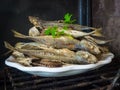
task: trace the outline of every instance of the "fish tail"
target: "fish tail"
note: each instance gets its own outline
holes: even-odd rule
[[[9,42],[4,41],[5,47],[11,50],[12,51],[16,50],[15,49],[13,46],[8,43]]]
[[[104,41],[100,41],[104,43],[102,44],[104,44],[114,41],[112,40],[108,40]]]
[[[2,57],[7,55],[11,53],[13,51],[10,50],[6,52],[1,55],[0,56],[2,56]]]
[[[110,39],[112,40],[107,40],[106,43],[114,41],[116,39]]]
[[[103,36],[102,32],[101,34],[102,28],[100,28],[96,29],[94,32],[93,30],[93,34],[90,35],[94,36],[103,37]]]
[[[14,30],[11,31],[13,32],[15,37],[23,38],[27,37],[26,36]]]

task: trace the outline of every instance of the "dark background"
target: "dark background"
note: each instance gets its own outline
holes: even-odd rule
[[[28,17],[29,16],[37,16],[41,18],[39,19],[50,20],[56,20],[63,19],[64,14],[68,12],[74,15],[72,16],[75,17],[77,21],[76,23],[78,23],[79,17],[79,5],[78,7],[79,1],[77,0],[0,0],[0,61],[1,65],[0,66],[1,68],[4,64],[4,60],[10,55],[2,55],[8,51],[9,50],[4,47],[4,41],[7,41],[13,45],[17,42],[22,41],[24,40],[20,39],[14,37],[12,32],[10,31],[13,29],[24,34],[27,34],[30,27],[32,27],[32,24],[29,22]]]
[[[110,51],[114,53],[116,58],[119,59],[120,57],[120,0],[92,0],[92,15],[93,27],[101,27],[103,31],[103,33],[106,39],[109,40],[107,39],[112,39],[113,41],[108,43],[109,45],[108,44]]]

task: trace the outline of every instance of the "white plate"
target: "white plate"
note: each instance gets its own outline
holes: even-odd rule
[[[79,65],[69,65],[55,68],[43,67],[38,66],[40,67],[27,67],[15,62],[13,62],[9,61],[13,59],[13,57],[11,56],[5,60],[5,64],[11,67],[17,68],[18,69],[24,72],[25,72],[35,75],[47,77],[57,77],[66,76],[78,74],[91,70],[93,70],[102,66],[111,62],[114,56],[112,53],[107,53],[109,54],[105,54],[105,56],[104,60],[100,60],[99,62],[95,64]]]

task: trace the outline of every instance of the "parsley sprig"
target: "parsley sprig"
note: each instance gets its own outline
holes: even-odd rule
[[[44,34],[45,32],[45,35],[52,35],[54,37],[58,37],[65,34],[64,31],[64,29],[60,31],[58,31],[58,27],[56,26],[52,26],[54,27],[49,27],[45,30]]]
[[[64,16],[64,23],[71,24],[75,22],[77,20],[73,19],[72,21],[72,14],[68,13],[67,12]]]
[[[58,30],[58,26],[48,27],[44,32],[45,35],[52,35],[54,37],[58,37],[63,35],[67,35],[64,33],[66,29],[67,31],[68,29],[68,25],[66,24],[70,24],[76,21],[74,18],[74,20],[70,19],[72,18],[72,14],[66,13],[64,16],[64,21],[63,19],[65,26],[61,29],[63,30]],[[68,35],[66,36],[71,36],[69,35]]]

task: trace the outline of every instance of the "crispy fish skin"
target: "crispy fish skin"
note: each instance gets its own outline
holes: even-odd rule
[[[33,60],[32,65],[34,66],[38,66],[51,67],[60,67],[65,64],[63,64],[63,63],[58,61],[57,59],[57,61],[55,60],[43,59],[39,60]]]
[[[36,27],[33,27],[29,29],[29,36],[33,36],[32,37],[36,36],[40,36],[40,32],[39,31]]]
[[[37,17],[29,16],[29,20],[35,27],[39,27],[40,29],[44,29],[50,27],[57,26],[63,28],[65,27],[63,26],[67,26],[69,27],[67,28],[72,30],[68,30],[64,33],[69,34],[76,38],[79,37],[87,35],[99,36],[99,37],[103,36],[101,33],[101,28],[96,28],[84,26],[76,24],[71,24],[59,23],[59,21],[47,21],[41,20]],[[85,30],[89,29],[87,30],[91,29],[93,30],[89,33],[82,32]]]
[[[17,59],[16,57],[14,61],[26,66],[32,66],[30,65],[32,62],[32,58],[28,57],[18,57]]]
[[[98,61],[96,57],[90,53],[86,51],[80,51],[76,52],[76,59],[77,59],[81,60],[79,58],[83,59],[82,62],[88,63],[94,63]],[[83,57],[80,57],[81,56]],[[87,59],[87,62],[86,61]]]
[[[89,63],[90,61],[91,60],[88,61],[86,57],[86,60],[85,57],[76,53],[76,54],[71,57],[67,56],[66,57],[61,55],[56,55],[55,53],[51,53],[47,51],[41,50],[32,50],[20,49],[16,49],[9,44],[10,43],[5,42],[5,47],[11,50],[16,50],[27,55],[31,57],[31,56],[39,58],[48,59],[52,59],[50,60],[54,59],[52,60],[58,60],[62,62],[73,64],[81,64],[83,62],[88,62]],[[92,61],[91,63],[96,63],[97,61],[98,60],[94,60],[94,62]],[[92,54],[90,54],[89,57],[92,57]]]
[[[66,56],[71,57],[69,56],[73,57],[75,54],[74,52],[67,49],[54,49],[50,47],[51,48],[46,47],[44,48],[40,47],[39,49],[38,47],[39,50],[42,49],[50,53],[54,53],[54,54]],[[78,51],[76,54],[77,55],[82,56],[90,62],[92,62],[92,59],[94,63],[95,59],[97,61],[96,57],[86,51],[81,50],[83,51]],[[109,52],[105,50],[107,49],[104,47],[105,48],[101,47],[100,48],[101,52],[102,50],[102,54],[104,50],[104,52]],[[29,46],[32,44],[37,45],[33,43],[23,43],[26,45],[31,44]],[[28,48],[24,47],[22,48],[21,46],[21,49],[28,49],[31,50]],[[33,50],[35,50],[34,48]],[[37,42],[37,44],[38,44],[38,43]],[[36,50],[37,50],[37,49],[36,49]]]
[[[100,54],[101,52],[99,46],[91,42],[84,39],[83,39],[79,42],[81,43],[76,44],[76,49],[80,49],[83,50],[88,51],[93,54]]]
[[[56,60],[62,61],[68,63],[77,63],[75,62],[80,63],[81,63],[81,61],[79,62],[74,59],[74,57],[67,57],[59,55],[57,55],[53,53],[47,52],[49,51],[41,50],[29,50],[23,49],[19,49],[12,47],[9,43],[5,42],[3,43],[5,43],[5,47],[13,51],[15,51],[15,50],[22,53],[27,55],[31,57],[31,56],[34,57],[48,59],[49,59],[53,60],[51,59]]]
[[[48,46],[48,47],[52,46],[51,47],[60,49],[61,48],[66,48],[72,50],[80,49],[83,50],[90,51],[90,53],[96,54],[100,54],[101,52],[99,48],[100,47],[95,44],[91,42],[84,39],[81,40],[81,41],[74,39],[68,38],[70,37],[63,37],[63,36],[59,38],[54,38],[51,36],[42,36],[36,37],[26,36],[15,31],[13,31],[15,35],[15,37],[23,38],[30,39],[37,42],[41,44],[44,44]]]
[[[20,49],[34,50],[43,50],[47,52],[52,53],[59,55],[65,56],[69,56],[69,57],[74,55],[75,53],[74,52],[70,50],[65,48],[61,49],[55,49],[51,47],[46,47],[48,46],[38,43],[35,42],[27,43],[20,42],[16,44],[15,47],[15,48]]]
[[[46,45],[34,42],[24,43],[26,42],[19,42],[15,44],[15,48],[25,49],[34,50],[39,50],[48,48],[51,48]]]
[[[54,38],[51,36],[39,36],[33,37],[24,35],[15,31],[13,31],[15,37],[29,39],[39,43],[47,45],[49,48],[51,46],[55,48],[65,48],[74,49],[74,45],[77,43],[79,43],[79,40],[73,39],[70,38],[66,36],[62,36],[58,38]]]
[[[80,25],[76,24],[67,24],[61,23],[58,21],[49,21],[41,20],[37,17],[29,16],[29,18],[28,16],[29,20],[34,26],[42,28],[41,27],[47,28],[45,27],[54,26],[64,27],[66,25],[71,28],[79,31],[84,30],[90,29],[95,30],[96,30],[96,28],[85,26]]]
[[[15,57],[19,57],[24,58],[26,56],[24,54],[17,51],[13,51],[12,55]]]
[[[87,32],[79,31],[67,28],[69,29],[65,30],[62,28],[61,29],[59,26],[58,31],[60,31],[64,30],[65,35],[66,34],[70,35],[75,38],[84,37],[84,36],[93,35],[102,36],[102,34],[101,34],[99,29],[93,30],[95,31]]]

